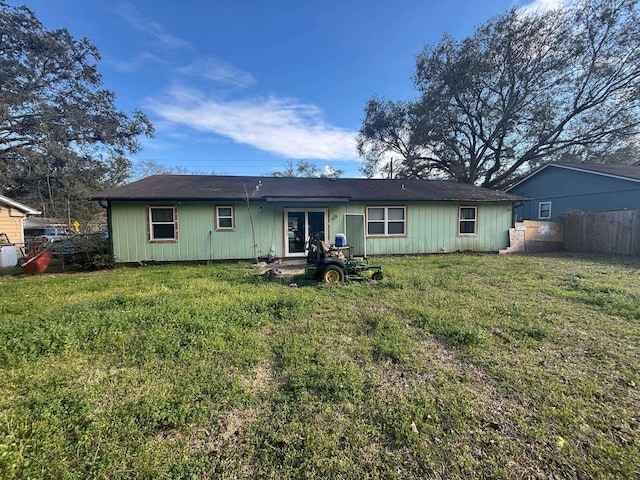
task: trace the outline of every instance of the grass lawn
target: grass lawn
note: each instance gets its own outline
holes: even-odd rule
[[[88,273],[0,277],[0,479],[179,478],[633,478],[640,478],[640,257],[558,255],[516,256],[454,255],[382,258],[385,280],[366,284],[320,285],[297,278],[298,289],[280,281],[253,277],[251,265],[162,265]]]

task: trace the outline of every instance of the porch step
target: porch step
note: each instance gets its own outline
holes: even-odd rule
[[[505,249],[499,250],[499,254],[520,253],[525,253],[525,238],[526,228],[524,223],[516,223],[515,227],[509,229],[509,240],[510,246]]]

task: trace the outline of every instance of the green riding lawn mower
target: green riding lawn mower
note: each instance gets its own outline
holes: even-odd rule
[[[310,235],[307,245],[308,252],[305,273],[307,277],[321,280],[326,283],[334,283],[346,281],[382,280],[383,276],[381,265],[370,265],[366,259],[354,259],[351,255],[351,249],[348,245],[340,246],[328,246],[324,240],[324,232],[317,232]]]

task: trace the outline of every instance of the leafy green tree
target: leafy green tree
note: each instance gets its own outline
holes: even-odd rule
[[[101,87],[102,81],[96,65],[100,58],[98,50],[85,38],[76,41],[65,29],[47,30],[27,6],[13,7],[0,0],[0,176],[0,190],[7,194],[43,211],[47,215],[69,219],[98,208],[87,200],[90,194],[122,182],[128,177],[131,167],[127,155],[140,151],[139,136],[153,134],[153,127],[142,112],[134,111],[130,116],[116,108],[114,93]]]
[[[570,8],[534,14],[513,10],[496,17],[477,29],[473,35],[460,41],[446,35],[436,46],[427,46],[417,58],[414,80],[420,98],[410,101],[389,101],[373,97],[368,103],[358,139],[359,152],[366,160],[363,172],[370,177],[388,166],[388,159],[394,157],[394,171],[397,176],[425,178],[437,175],[494,188],[505,187],[534,168],[560,158],[593,159],[594,155],[628,150],[630,140],[639,133],[640,79],[640,17],[637,0],[582,0]]]
[[[304,161],[298,161],[294,166],[294,162],[288,161],[285,166],[285,169],[281,171],[274,171],[269,174],[270,176],[279,177],[299,177],[322,178],[339,178],[344,172],[343,170],[327,167],[325,172],[320,172],[314,164]]]

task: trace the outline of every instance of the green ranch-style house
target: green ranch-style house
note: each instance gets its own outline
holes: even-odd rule
[[[521,197],[451,181],[404,179],[345,179],[196,175],[154,175],[92,197],[106,207],[114,261],[123,263],[151,261],[189,261],[251,259],[257,256],[305,257],[305,241],[312,232],[325,232],[326,241],[332,243],[337,233],[344,234],[355,255],[421,254],[461,251],[492,252],[508,247],[508,230],[512,226],[513,206]]]

